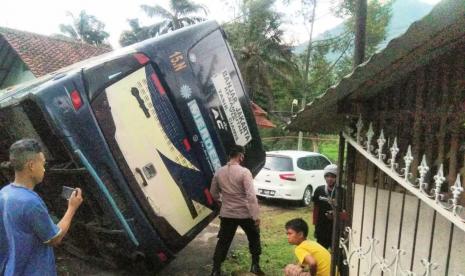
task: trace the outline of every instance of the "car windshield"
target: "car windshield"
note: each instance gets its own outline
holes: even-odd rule
[[[265,169],[275,171],[292,171],[293,169],[292,159],[288,157],[276,156],[267,156],[266,158],[266,162],[264,168]]]

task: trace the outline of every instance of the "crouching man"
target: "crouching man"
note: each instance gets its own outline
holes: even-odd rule
[[[297,245],[294,251],[299,264],[290,264],[285,267],[285,276],[329,276],[331,267],[331,256],[328,250],[318,243],[314,241],[307,240],[308,230],[308,225],[303,219],[299,218],[288,221],[285,226],[288,242],[293,245]]]
[[[52,247],[60,244],[70,227],[73,218],[83,199],[79,188],[74,191],[68,203],[68,209],[59,223],[55,225],[52,220],[45,204],[38,194],[33,190],[36,185],[42,182],[44,177],[46,160],[40,145],[35,139],[24,139],[16,142],[11,146],[9,152],[10,162],[15,172],[15,181],[0,190],[0,275],[32,275],[43,276],[56,275],[55,257]]]

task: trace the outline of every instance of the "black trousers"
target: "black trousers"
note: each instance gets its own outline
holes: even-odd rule
[[[226,258],[229,249],[233,239],[238,226],[242,228],[246,234],[249,244],[249,250],[252,256],[252,261],[257,264],[261,253],[261,249],[260,234],[259,227],[256,226],[254,220],[250,219],[222,218],[220,218],[221,222],[220,225],[220,229],[218,235],[218,241],[216,246],[214,255],[213,260],[215,268],[219,268],[221,264]]]
[[[332,244],[333,244],[332,239],[333,239],[332,234],[332,230],[326,230],[316,229],[315,236],[317,242],[327,249],[330,249]]]
[[[331,249],[332,245],[332,237],[327,235],[317,235],[316,239],[318,243],[327,249]]]

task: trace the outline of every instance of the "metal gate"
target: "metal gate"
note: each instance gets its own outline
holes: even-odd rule
[[[382,130],[377,133],[377,139],[371,123],[362,138],[363,123],[360,117],[355,131],[348,131],[341,134],[341,144],[347,144],[348,157],[355,154],[358,158],[350,169],[345,166],[346,189],[338,182],[342,197],[346,200],[351,217],[351,226],[346,226],[336,220],[335,234],[339,237],[339,249],[333,250],[333,262],[337,262],[337,258],[342,258],[344,264],[340,268],[352,275],[464,275],[465,269],[465,208],[460,204],[463,200],[462,176],[458,173],[454,185],[449,187],[446,183],[446,178],[442,164],[435,164],[435,171],[431,171],[425,155],[415,163],[410,145],[405,152],[400,152],[396,138],[385,138]],[[355,170],[362,172],[357,179],[348,177]],[[340,196],[338,205],[342,210],[342,200]],[[419,163],[418,168],[411,165]]]

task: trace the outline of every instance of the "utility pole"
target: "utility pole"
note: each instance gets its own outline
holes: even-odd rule
[[[367,0],[356,0],[356,15],[355,36],[354,59],[354,67],[355,67],[364,62],[365,58],[366,33],[367,9]]]
[[[310,0],[311,3],[312,1],[312,13],[311,18],[309,18],[310,23],[309,40],[307,48],[305,63],[305,69],[303,79],[303,95],[301,103],[301,110],[305,109],[306,102],[308,94],[308,87],[307,89],[308,77],[310,68],[311,54],[313,46],[312,44],[313,42],[313,33],[315,17],[316,10],[317,0]],[[303,132],[299,131],[298,135],[298,139],[297,150],[302,150],[303,136]],[[305,13],[304,15],[304,19],[306,17]]]

